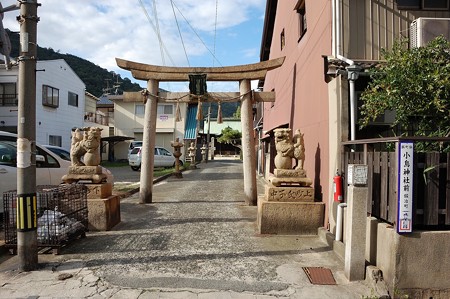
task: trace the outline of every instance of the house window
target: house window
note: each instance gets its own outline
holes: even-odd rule
[[[158,105],[157,110],[157,114],[160,115],[162,114],[169,115],[173,114],[173,105]]]
[[[281,50],[283,50],[285,46],[285,30],[283,29],[281,33],[280,38]]]
[[[303,37],[307,30],[307,23],[306,16],[305,1],[307,0],[299,0],[296,5],[294,9],[295,10],[297,11],[299,23],[299,41],[300,41],[302,37]]]
[[[53,135],[49,135],[49,145],[60,146],[61,148],[62,142],[62,137],[60,136]]]
[[[144,115],[145,113],[145,106],[140,104],[136,104],[138,105],[135,105],[135,115]]]
[[[449,0],[422,0],[422,9],[425,10],[449,10],[450,2]]]
[[[42,90],[42,105],[57,108],[59,105],[59,89],[57,89],[47,85],[43,85]]]
[[[18,104],[16,87],[16,83],[0,83],[0,106],[17,106]]]
[[[450,7],[450,0],[396,0],[397,5],[397,9],[402,10],[444,10],[448,11]]]
[[[68,94],[68,105],[69,105],[73,106],[78,107],[78,95],[74,93],[69,91]]]

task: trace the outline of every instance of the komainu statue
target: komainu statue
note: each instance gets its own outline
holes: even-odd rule
[[[298,128],[295,132],[294,136],[291,135],[291,129],[287,128],[274,129],[275,147],[277,153],[274,159],[275,168],[274,173],[274,177],[268,180],[275,186],[288,185],[309,186],[313,183],[311,179],[307,178],[305,169],[304,168],[305,152],[304,139],[304,135]],[[292,167],[293,158],[296,162],[295,167]]]
[[[305,157],[304,143],[303,136],[299,129],[296,130],[293,139],[291,139],[291,129],[287,128],[280,129],[274,129],[275,145],[277,153],[274,160],[276,169],[292,169],[292,158],[296,159],[297,163],[295,169],[296,170],[303,170],[303,166]]]
[[[95,166],[99,165],[101,159],[100,156],[99,148],[101,140],[101,134],[102,128],[94,127],[88,127],[86,128],[78,128],[72,133],[71,154],[71,160],[72,166]],[[84,155],[83,162],[80,160]]]
[[[78,128],[72,133],[71,152],[70,150],[71,160],[71,165],[69,168],[69,173],[62,178],[63,181],[67,183],[71,183],[88,180],[96,184],[105,182],[107,177],[102,171],[102,167],[99,165],[101,161],[100,151],[99,149],[101,142],[101,134],[102,128],[96,127],[85,127],[83,128]]]

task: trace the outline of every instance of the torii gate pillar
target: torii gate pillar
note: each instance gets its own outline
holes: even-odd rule
[[[241,112],[242,134],[242,142],[243,164],[244,186],[245,200],[246,204],[257,206],[257,201],[256,170],[255,145],[253,134],[253,115],[251,91],[251,85],[249,79],[239,81],[241,100]]]
[[[145,104],[144,126],[143,135],[142,154],[140,182],[140,186],[139,201],[141,204],[152,203],[153,183],[154,157],[155,140],[156,132],[157,108],[157,97],[153,96],[158,94],[159,84],[158,80],[150,79],[147,83],[147,89],[150,95],[147,95],[147,100]]]

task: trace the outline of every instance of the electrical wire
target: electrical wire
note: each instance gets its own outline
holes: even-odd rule
[[[185,45],[180,28],[176,14],[173,2],[174,1],[170,0],[172,8],[176,23],[180,37],[184,51],[187,61],[189,67],[190,65],[190,64],[186,49]]]
[[[160,34],[159,22],[158,17],[156,4],[156,0],[153,0],[153,5],[152,7],[156,25],[158,40],[159,40],[161,56],[163,65],[164,66],[166,65],[165,61],[164,50],[163,52],[161,33]]]
[[[214,54],[203,41],[199,35],[190,23],[183,14],[179,8],[174,1],[174,6],[176,7],[180,14],[189,26],[194,33],[204,46],[210,53],[213,57],[219,64],[221,66],[223,66]]]
[[[154,31],[158,36],[158,39],[160,39],[160,47],[162,44],[162,47],[164,50],[167,56],[171,62],[174,67],[175,65],[175,64],[173,60],[164,43],[161,38],[158,34],[158,31],[155,25],[152,21],[142,1],[143,0],[139,0],[139,2],[144,13],[149,23]]]

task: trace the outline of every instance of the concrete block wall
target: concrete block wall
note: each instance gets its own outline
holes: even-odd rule
[[[430,293],[432,298],[450,298],[450,231],[416,231],[410,234],[405,234],[401,235],[397,233],[392,225],[380,222],[373,218],[368,216],[367,224],[366,259],[371,264],[375,265],[382,270],[384,279],[388,287],[391,294],[402,294],[411,296],[413,298],[430,298]]]

